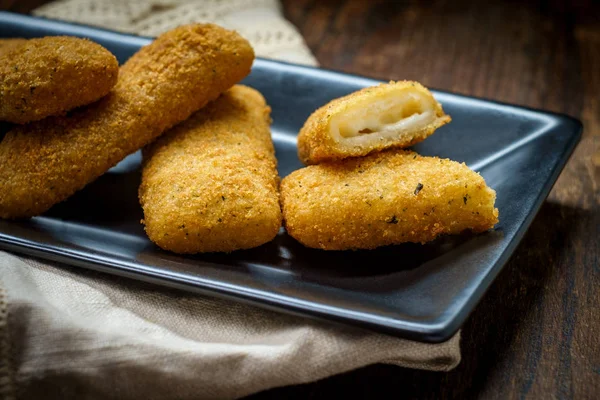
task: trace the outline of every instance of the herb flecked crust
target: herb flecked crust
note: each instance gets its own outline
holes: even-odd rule
[[[295,171],[281,181],[281,194],[285,227],[289,234],[306,246],[328,250],[371,249],[381,246],[407,242],[424,243],[432,240],[442,234],[458,234],[465,230],[483,232],[493,227],[498,221],[498,210],[494,207],[496,192],[488,187],[482,177],[462,163],[435,157],[423,157],[411,151],[392,149],[364,157],[311,166]]]
[[[270,110],[260,92],[245,86],[236,85],[206,107],[168,132],[144,150],[144,164],[139,194],[140,202],[144,211],[145,230],[149,238],[161,248],[179,253],[226,252],[255,247],[270,241],[277,235],[281,225],[281,211],[279,202],[277,165],[270,130]]]

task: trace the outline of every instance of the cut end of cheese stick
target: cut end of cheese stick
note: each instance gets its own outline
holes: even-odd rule
[[[452,120],[443,111],[442,107],[428,90],[417,82],[402,81],[366,88],[341,98],[334,100],[311,115],[300,132],[298,139],[299,157],[306,164],[314,164],[346,158],[366,155],[372,152],[393,147],[404,148],[426,139],[438,128]]]

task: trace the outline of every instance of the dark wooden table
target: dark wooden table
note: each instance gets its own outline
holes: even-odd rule
[[[514,1],[387,1],[283,0],[285,15],[300,31],[323,67],[383,79],[415,79],[430,87],[569,114],[582,120],[584,127],[583,139],[535,220],[521,245],[464,327],[462,339],[463,360],[458,368],[449,373],[434,373],[381,365],[372,366],[310,384],[276,389],[258,394],[255,398],[344,398],[348,396],[440,399],[451,398],[519,399],[523,398],[600,399],[600,4],[589,1],[518,2]],[[27,12],[45,0],[0,0],[0,9]]]

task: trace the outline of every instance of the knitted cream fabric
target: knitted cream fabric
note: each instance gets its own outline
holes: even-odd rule
[[[316,60],[308,49],[303,39],[294,26],[283,18],[279,2],[275,0],[105,0],[63,0],[51,2],[33,11],[34,15],[104,27],[109,29],[146,36],[156,36],[179,25],[196,22],[212,22],[237,31],[251,42],[258,56],[290,62],[317,66]]]

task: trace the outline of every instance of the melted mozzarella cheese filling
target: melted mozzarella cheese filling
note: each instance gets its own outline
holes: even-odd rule
[[[435,99],[416,91],[401,90],[380,96],[374,100],[368,99],[333,117],[330,122],[330,133],[336,141],[348,144],[362,144],[374,141],[397,138],[420,130],[436,120]]]

